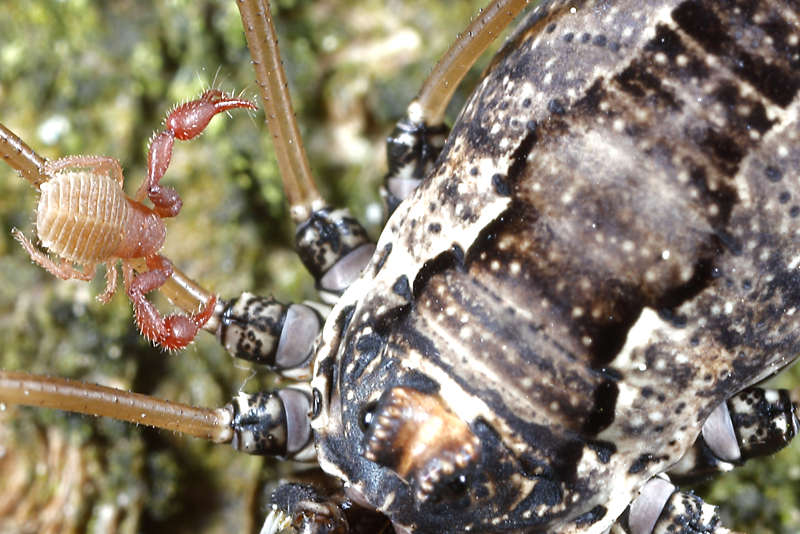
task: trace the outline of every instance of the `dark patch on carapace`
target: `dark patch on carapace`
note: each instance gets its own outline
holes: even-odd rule
[[[384,265],[388,258],[391,252],[392,248],[392,243],[387,243],[383,248],[381,252],[378,260],[375,267],[375,274],[377,275],[380,271]]]
[[[555,456],[552,461],[555,476],[562,481],[569,482],[574,480],[576,476],[578,464],[583,454],[584,442],[579,440],[572,441],[563,441],[558,449]]]
[[[529,495],[528,499],[533,503],[549,506],[554,506],[562,501],[563,495],[561,489],[558,483],[544,478],[538,478],[536,484]]]
[[[601,505],[597,505],[589,511],[577,517],[574,522],[578,526],[585,526],[593,524],[601,520],[606,515],[607,511],[606,507]]]
[[[646,453],[641,455],[635,460],[631,466],[628,471],[629,474],[635,474],[640,472],[647,468],[648,465],[657,461],[656,457],[650,453]]]
[[[604,464],[608,463],[613,455],[617,452],[617,446],[612,442],[600,440],[595,441],[587,441],[586,446],[596,453],[599,461]]]
[[[734,72],[753,86],[767,98],[782,107],[788,107],[800,87],[800,77],[776,64],[770,63],[759,57],[754,57],[740,48],[716,13],[696,0],[682,2],[672,13],[672,17],[678,25],[708,52],[717,56]]]
[[[741,161],[745,155],[745,151],[737,142],[734,138],[725,133],[711,129],[707,129],[702,139],[699,140],[699,145],[708,151],[715,166],[724,174],[730,176],[734,176],[737,172]]]
[[[741,255],[744,247],[741,241],[735,236],[726,230],[720,229],[715,232],[714,237],[721,246],[719,251],[726,250],[735,256]]]
[[[690,161],[686,163],[689,168],[690,184],[697,189],[706,205],[713,203],[718,207],[717,215],[709,217],[712,224],[718,227],[722,227],[726,226],[734,206],[738,200],[738,196],[734,188],[730,185],[726,183],[718,184],[714,188],[710,187],[708,173],[705,167]]]
[[[459,180],[452,176],[450,179],[444,181],[439,189],[440,195],[440,199],[442,200],[442,204],[453,204],[458,198],[458,190]]]
[[[412,298],[408,277],[404,274],[397,278],[395,282],[392,287],[392,291],[399,296],[406,300],[410,302]]]
[[[380,353],[386,343],[384,338],[375,332],[362,335],[356,341],[355,346],[357,353],[352,359],[353,368],[350,374],[351,379],[356,380],[360,377],[364,370]]]
[[[518,182],[526,165],[528,157],[538,139],[536,122],[527,125],[527,133],[515,150],[511,156],[512,162],[509,168],[505,181],[507,184],[515,184]],[[510,185],[506,188],[508,188],[510,193]]]
[[[324,394],[329,405],[332,399],[333,392],[339,390],[339,366],[335,360],[331,358],[326,358],[320,365],[317,374],[322,375],[327,377],[327,384],[328,390]],[[342,309],[336,319],[336,330],[340,337],[340,342],[351,322],[355,309],[353,304]],[[334,352],[338,351],[338,344],[333,348]]]
[[[680,111],[681,105],[672,91],[663,86],[660,79],[650,71],[647,65],[635,62],[618,74],[615,78],[615,80],[623,91],[639,99],[648,99],[644,102],[661,103],[659,104],[673,111]]]
[[[492,177],[492,183],[494,187],[497,194],[501,196],[510,196],[511,192],[511,189],[507,181],[503,175],[499,174],[494,174]]]
[[[765,175],[769,181],[776,183],[781,181],[783,177],[783,173],[778,167],[772,166],[767,166],[764,171]]]
[[[608,294],[612,294],[616,297],[614,301],[614,313],[609,315],[604,319],[598,322],[593,321],[584,323],[583,327],[584,331],[592,340],[590,351],[592,358],[592,367],[596,369],[604,368],[612,362],[622,348],[627,337],[628,330],[638,318],[641,313],[642,306],[641,295],[637,295],[633,288],[628,288],[618,284],[609,283],[607,288]]]
[[[678,312],[674,309],[670,308],[662,308],[657,310],[659,317],[676,328],[685,328],[688,322],[688,319],[686,315]],[[646,388],[642,390],[642,394],[647,397],[646,392],[652,393],[652,389]]]
[[[605,97],[606,93],[603,80],[598,80],[587,90],[582,98],[575,103],[574,109],[581,114],[594,115],[600,112],[600,105]]]
[[[668,310],[676,308],[685,302],[694,298],[710,284],[713,277],[713,262],[709,259],[699,259],[694,266],[692,277],[686,283],[679,285],[664,293],[656,303],[655,308],[659,310]]]
[[[615,408],[619,390],[616,381],[610,380],[604,380],[598,384],[593,394],[593,410],[588,414],[583,426],[583,432],[589,435],[597,435],[603,430],[609,427],[614,421]]]
[[[670,61],[674,61],[678,55],[686,53],[686,48],[683,44],[679,35],[665,25],[661,24],[656,26],[656,34],[654,38],[645,45],[644,50],[650,52],[658,53],[659,52],[664,53]]]
[[[562,115],[566,114],[566,109],[563,103],[558,99],[553,99],[548,102],[548,111],[556,115]]]

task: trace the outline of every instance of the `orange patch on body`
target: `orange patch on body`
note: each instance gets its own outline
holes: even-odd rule
[[[440,479],[466,467],[479,456],[480,443],[466,422],[450,411],[439,394],[428,394],[409,387],[394,387],[381,400],[367,435],[366,458],[392,469],[403,479],[417,481],[419,498],[425,498]]]

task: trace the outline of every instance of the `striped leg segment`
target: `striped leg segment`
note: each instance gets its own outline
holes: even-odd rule
[[[295,532],[299,534],[388,534],[398,531],[393,530],[390,522],[385,516],[354,504],[346,495],[346,491],[340,486],[326,490],[320,490],[317,484],[313,485],[290,483],[278,487],[271,496],[272,509],[265,522],[260,534],[277,534],[290,526],[294,528],[287,532]]]
[[[429,125],[423,122],[416,122],[407,117],[399,121],[387,139],[387,155],[388,169],[381,192],[385,205],[387,215],[393,213],[402,200],[409,196],[433,167],[435,161],[442,149],[450,129],[442,123],[434,125]]]
[[[714,506],[705,503],[696,495],[681,491],[664,478],[656,477],[647,482],[636,499],[610,530],[608,534],[736,534],[723,526]]]
[[[744,390],[719,406],[707,420],[695,444],[669,472],[671,479],[681,483],[691,482],[708,477],[716,473],[728,471],[752,458],[774,454],[788,445],[797,434],[798,424],[796,413],[796,404],[791,400],[790,391],[754,387]]]
[[[788,445],[797,433],[796,404],[791,400],[790,391],[753,387],[742,391],[717,407],[707,419],[693,447],[668,472],[671,480],[683,483],[697,481],[717,473],[730,470],[751,458],[773,454]],[[681,492],[667,478],[656,477],[646,483],[639,496],[611,529],[609,534],[730,534],[731,531],[722,526],[714,507],[705,503],[694,494]]]
[[[375,249],[363,227],[346,209],[335,209],[324,207],[313,211],[307,220],[298,225],[295,238],[297,251],[303,263],[315,279],[317,288],[323,300],[334,303],[347,287],[355,280],[366,265]]]
[[[284,304],[272,298],[261,297],[245,292],[238,298],[227,303],[217,312],[216,333],[217,338],[231,356],[267,366],[287,377],[299,380],[307,378],[313,351],[313,344],[322,326],[323,319],[318,311],[305,304]]]
[[[432,167],[449,132],[449,128],[443,124],[445,110],[461,80],[487,48],[514,19],[527,4],[529,0],[491,0],[458,36],[447,52],[437,64],[408,108],[406,117],[399,121],[387,141],[387,156],[389,169],[384,178],[384,185],[381,192],[385,202],[387,215],[391,214],[400,202],[410,195]]]

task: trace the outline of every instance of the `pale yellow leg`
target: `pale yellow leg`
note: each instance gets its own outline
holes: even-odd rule
[[[109,302],[116,291],[118,279],[118,275],[116,266],[117,260],[115,259],[106,262],[106,287],[103,293],[97,296],[97,299],[101,302],[105,304]]]
[[[123,280],[124,286],[126,293],[128,293],[133,279],[133,268],[130,263],[124,261],[122,262]]]
[[[45,164],[45,173],[50,176],[66,169],[75,168],[86,168],[93,169],[106,173],[118,181],[122,188],[124,179],[121,167],[116,159],[105,156],[72,155],[50,161]]]
[[[18,240],[23,247],[28,253],[33,261],[52,274],[57,277],[65,280],[72,279],[78,279],[86,281],[94,279],[96,266],[87,264],[85,272],[76,269],[66,260],[62,260],[61,263],[57,263],[50,258],[47,254],[36,248],[30,240],[25,237],[20,230],[13,228],[12,233],[13,237]]]

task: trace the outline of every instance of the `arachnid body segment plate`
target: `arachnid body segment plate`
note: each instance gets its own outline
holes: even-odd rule
[[[695,439],[710,412],[730,396],[790,363],[800,351],[796,308],[798,211],[791,202],[800,197],[797,98],[800,81],[796,8],[782,2],[723,3],[695,0],[662,2],[546,2],[535,8],[495,62],[454,126],[434,172],[389,220],[372,263],[341,300],[325,329],[314,384],[329,402],[316,422],[323,466],[347,481],[358,494],[410,531],[429,532],[439,529],[522,532],[532,528],[565,533],[601,533],[611,525],[645,481],[678,460]],[[456,473],[473,482],[453,501],[415,499],[426,480],[425,465],[416,472],[397,472],[398,460],[362,451],[391,450],[394,433],[384,432],[383,450],[360,421],[365,405],[390,428],[398,410],[388,391],[410,387],[432,396],[468,423],[480,451]]]
[[[126,196],[119,184],[109,176],[94,174],[87,171],[72,171],[57,174],[41,186],[41,194],[37,208],[36,229],[43,246],[57,255],[70,261],[85,265],[103,262],[112,257],[122,242],[130,208]]]

